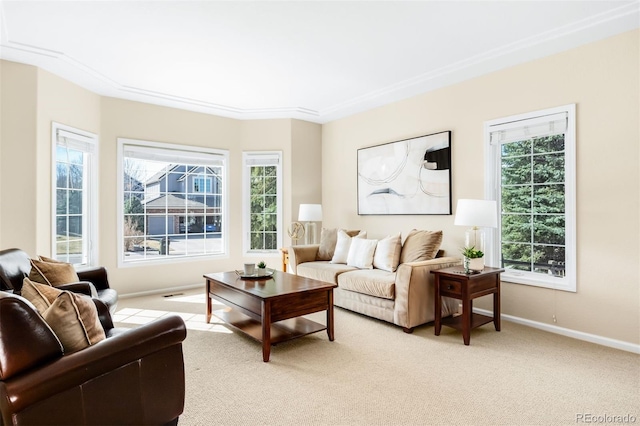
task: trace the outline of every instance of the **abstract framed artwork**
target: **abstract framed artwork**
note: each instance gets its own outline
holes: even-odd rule
[[[451,193],[451,130],[439,133],[358,149],[357,156],[357,171],[358,215],[406,215],[429,214],[450,215],[452,210]]]

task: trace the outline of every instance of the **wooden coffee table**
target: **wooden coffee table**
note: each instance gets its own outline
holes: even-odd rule
[[[333,289],[338,285],[274,270],[273,276],[267,279],[241,279],[235,271],[228,272],[205,274],[207,303],[206,314],[206,321],[209,322],[213,314],[235,329],[244,333],[262,343],[263,361],[269,362],[271,345],[327,329],[329,341],[334,341]],[[301,316],[327,310],[326,326]],[[228,307],[212,312],[212,298],[224,303]]]

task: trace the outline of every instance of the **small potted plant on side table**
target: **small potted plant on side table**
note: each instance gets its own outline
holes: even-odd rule
[[[467,274],[474,272],[482,271],[484,268],[484,254],[481,250],[475,249],[475,245],[471,247],[465,247],[462,251],[464,258],[464,272]]]
[[[263,261],[262,261],[257,264],[257,274],[260,275],[266,275],[266,263]]]

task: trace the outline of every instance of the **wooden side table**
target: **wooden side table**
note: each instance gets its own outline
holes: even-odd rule
[[[283,272],[287,272],[288,262],[289,264],[289,258],[288,249],[286,248],[281,248],[282,258],[282,270]]]
[[[470,344],[470,333],[472,329],[488,323],[493,322],[496,331],[500,331],[500,274],[505,269],[487,267],[481,272],[469,274],[465,274],[461,266],[430,271],[435,275],[435,312],[434,331],[436,336],[440,335],[442,324],[462,331],[465,346]],[[462,315],[442,319],[442,305],[441,296],[462,300]],[[493,294],[493,317],[491,317],[473,312],[473,299],[483,296]]]

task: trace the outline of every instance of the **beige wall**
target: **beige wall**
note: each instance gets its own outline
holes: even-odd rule
[[[2,69],[0,92],[2,107],[2,127],[0,135],[1,154],[0,159],[0,215],[2,219],[0,223],[0,248],[20,247],[33,253],[36,249],[37,220],[35,197],[28,196],[37,192],[36,136],[37,132],[37,68],[12,62],[0,61]]]
[[[323,125],[323,203],[326,211],[324,225],[366,229],[373,238],[400,231],[405,235],[411,228],[444,229],[444,249],[455,256],[463,243],[464,228],[453,226],[453,216],[358,216],[356,202],[356,149],[445,130],[452,130],[453,192],[454,208],[458,198],[482,198],[484,194],[483,122],[491,119],[573,103],[577,103],[577,209],[578,275],[577,294],[508,283],[504,284],[502,294],[503,313],[543,323],[553,324],[551,316],[556,315],[557,326],[636,344],[640,342],[639,245],[639,198],[640,192],[639,161],[639,34],[637,30],[559,54],[510,68]],[[490,304],[483,301],[476,306],[490,308]]]
[[[322,147],[321,143],[322,137],[322,125],[298,120],[293,120],[292,127],[292,151],[291,168],[295,177],[291,182],[291,220],[287,224],[298,220],[299,204],[322,204]],[[291,239],[287,237],[287,245],[291,245]],[[304,241],[297,241],[298,245]],[[320,228],[317,232],[319,238]]]
[[[52,150],[51,125],[53,121],[99,134],[100,112],[99,96],[52,74],[32,66],[1,60],[2,78],[0,89],[2,100],[2,130],[0,141],[0,169],[1,195],[0,248],[19,247],[31,254],[49,254],[51,250],[51,166]]]

